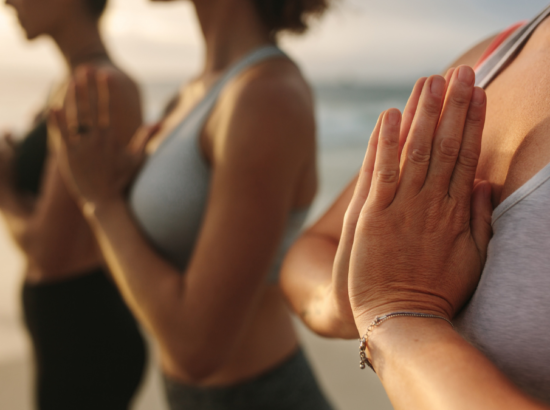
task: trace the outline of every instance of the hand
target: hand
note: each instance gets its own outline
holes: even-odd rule
[[[344,217],[342,231],[333,267],[331,291],[336,313],[343,327],[353,328],[355,333],[356,327],[348,291],[348,276],[350,259],[357,225],[362,208],[369,194],[371,185],[380,132],[384,113],[379,118],[371,136],[363,164],[359,174],[354,194]],[[406,141],[416,112],[422,91],[427,78],[421,78],[415,85],[404,111],[399,138],[399,158]],[[452,75],[451,69],[448,76]]]
[[[486,109],[486,98],[483,90],[474,86],[475,75],[469,67],[463,66],[453,72],[444,105],[446,82],[439,76],[432,77],[425,83],[417,110],[403,150],[405,154],[400,168],[399,147],[401,116],[398,110],[388,110],[383,116],[374,166],[372,184],[362,183],[357,189],[354,200],[362,203],[350,258],[349,297],[357,326],[363,332],[377,315],[398,311],[411,311],[433,313],[451,319],[475,290],[486,258],[486,251],[491,234],[491,221],[490,185],[483,181],[474,186]]]
[[[71,191],[81,203],[95,206],[123,198],[124,192],[141,166],[145,155],[145,147],[150,138],[158,131],[159,126],[143,127],[139,130],[127,146],[122,145],[113,133],[110,124],[109,84],[110,78],[108,73],[88,68],[77,70],[76,78],[70,83],[67,101],[63,110],[52,110],[51,120],[58,129],[62,140],[55,144],[58,150],[60,169]]]

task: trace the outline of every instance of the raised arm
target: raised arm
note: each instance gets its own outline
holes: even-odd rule
[[[256,79],[252,85],[234,88],[233,108],[222,120],[225,131],[215,136],[212,153],[213,157],[211,186],[206,212],[192,258],[185,272],[181,272],[160,256],[147,241],[133,219],[123,196],[123,189],[135,170],[136,157],[124,147],[108,145],[110,140],[98,132],[72,140],[67,130],[63,130],[65,145],[62,151],[67,163],[66,174],[83,200],[89,204],[87,215],[118,285],[132,310],[155,335],[174,363],[164,363],[170,373],[170,366],[183,366],[190,378],[200,382],[224,366],[238,347],[248,326],[255,307],[266,288],[266,277],[285,228],[287,216],[292,207],[298,181],[307,159],[307,155],[314,147],[314,128],[309,99],[291,83],[280,79],[270,80]],[[121,166],[93,173],[89,172],[97,158],[102,156],[110,158]],[[58,120],[63,128],[63,115],[57,115]],[[140,144],[139,153],[143,151],[145,137]]]
[[[485,116],[486,98],[483,90],[473,87],[474,75],[470,68],[462,66],[453,75],[447,97],[440,116],[442,93],[425,88],[405,149],[401,168],[397,149],[399,134],[396,125],[400,120],[399,112],[390,109],[385,115],[380,134],[372,185],[359,187],[356,192],[369,192],[366,201],[359,194],[351,200],[363,203],[356,230],[350,265],[350,299],[358,330],[366,336],[365,351],[396,409],[449,410],[474,409],[495,410],[548,408],[529,398],[507,380],[490,361],[460,337],[446,321],[451,319],[471,295],[479,279],[491,233],[490,223],[491,219],[490,184],[481,182],[474,186]],[[399,312],[434,315],[438,318],[394,317],[380,323],[376,318]]]
[[[35,264],[46,270],[54,272],[64,268],[58,264],[62,261],[64,265],[87,264],[91,261],[79,260],[69,261],[74,257],[82,259],[82,252],[78,252],[79,248],[89,249],[92,235],[80,235],[78,230],[90,230],[86,225],[79,223],[82,219],[81,213],[73,198],[69,193],[60,174],[55,150],[49,150],[45,165],[40,196],[35,199],[16,191],[13,182],[13,173],[14,147],[4,143],[1,148],[2,156],[0,163],[3,183],[0,183],[0,208],[12,237],[26,254],[31,265]],[[113,126],[117,131],[116,135],[123,141],[128,141],[141,123],[141,104],[138,88],[130,79],[117,70],[109,69],[113,78],[112,96],[113,106]],[[49,245],[68,242],[62,238],[79,237],[79,241],[72,241],[73,250]],[[85,71],[83,68],[76,71],[76,79],[82,82]],[[50,136],[56,131],[49,127]],[[50,145],[56,138],[49,140]],[[94,259],[98,256],[89,255]]]
[[[351,339],[358,337],[349,302],[347,273],[349,269],[349,256],[353,243],[356,221],[360,206],[349,205],[356,188],[357,181],[366,178],[370,180],[382,117],[380,117],[369,141],[369,146],[362,169],[357,177],[353,179],[336,201],[320,220],[304,233],[293,246],[287,255],[282,269],[281,286],[293,310],[311,330],[324,337]],[[405,110],[399,147],[402,148],[413,119],[426,78],[422,78],[416,83]]]
[[[341,298],[337,298],[335,294],[338,288],[332,285],[333,266],[342,230],[343,217],[355,188],[356,177],[345,189],[337,200],[318,222],[304,232],[287,254],[282,268],[280,284],[287,299],[293,310],[310,329],[321,336],[350,339],[358,337],[347,295],[347,283]],[[344,306],[339,306],[338,300],[345,300]]]
[[[354,224],[345,223],[346,211],[352,197],[358,177],[356,176],[349,184],[330,208],[317,222],[302,235],[290,250],[283,265],[281,285],[292,308],[308,328],[321,336],[350,339],[357,337],[357,331],[351,319],[349,304],[347,300],[347,281],[337,279],[347,277],[348,262],[346,258],[338,257],[337,252],[338,246],[342,240],[347,244],[339,249],[351,248]],[[406,136],[411,124],[425,79],[421,79],[415,86],[403,114],[403,119],[400,131],[400,148],[405,142]],[[492,36],[476,45],[458,58],[452,66],[465,65],[474,66],[497,36]],[[447,77],[453,72],[447,70]],[[370,142],[377,142],[371,136]]]

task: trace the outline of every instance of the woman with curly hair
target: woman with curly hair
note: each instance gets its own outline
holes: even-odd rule
[[[103,95],[110,86],[110,75],[90,69],[87,84],[74,84],[76,97],[64,111],[57,111],[55,117],[63,138],[60,151],[63,172],[96,235],[113,275],[129,306],[159,344],[167,394],[171,409],[330,409],[299,346],[277,279],[283,255],[300,231],[317,188],[314,107],[310,88],[295,63],[277,47],[277,35],[283,31],[304,32],[311,17],[320,14],[328,7],[325,0],[254,1],[250,0],[193,0],[206,45],[205,61],[201,73],[182,89],[177,102],[158,130],[138,134],[129,146],[118,144],[109,121],[109,108]],[[72,112],[77,112],[81,132],[66,126]],[[108,158],[101,167],[97,166],[101,158]]]

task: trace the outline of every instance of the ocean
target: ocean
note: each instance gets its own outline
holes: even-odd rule
[[[342,83],[338,84],[314,84],[318,130],[318,137],[320,188],[309,218],[310,222],[317,219],[359,169],[372,130],[381,111],[393,107],[403,109],[413,84],[394,86],[367,84]],[[29,376],[18,363],[29,363],[28,343],[20,321],[19,296],[22,266],[22,259],[8,237],[0,219],[0,379],[3,369],[16,369],[21,378]],[[27,125],[44,101],[50,87],[50,81],[45,78],[19,76],[15,79],[0,75],[0,130],[12,128],[17,136],[23,134]],[[314,337],[301,327],[300,332],[305,341],[306,349],[326,386],[330,396],[343,408],[351,409],[363,400],[361,395],[349,395],[353,381],[337,376],[339,367],[346,373],[347,364],[342,364],[342,358],[355,352],[355,345],[344,341],[338,346]],[[178,90],[179,81],[149,81],[142,84],[145,117],[147,121],[154,121],[161,113],[165,104]],[[378,396],[379,409],[389,409],[387,400],[377,384],[376,378],[371,378],[374,394]],[[5,393],[5,387],[0,384],[0,392]],[[335,354],[327,354],[327,349]],[[350,367],[356,365],[352,360]]]

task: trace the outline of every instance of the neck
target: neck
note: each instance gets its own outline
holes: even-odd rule
[[[97,22],[88,18],[79,19],[75,18],[57,31],[50,34],[63,56],[68,70],[72,73],[78,65],[102,59],[108,59],[107,53],[100,34]]]
[[[206,45],[206,56],[203,74],[211,74],[222,71],[251,51],[264,45],[275,44],[269,32],[262,22],[251,0],[202,0],[193,2]]]

